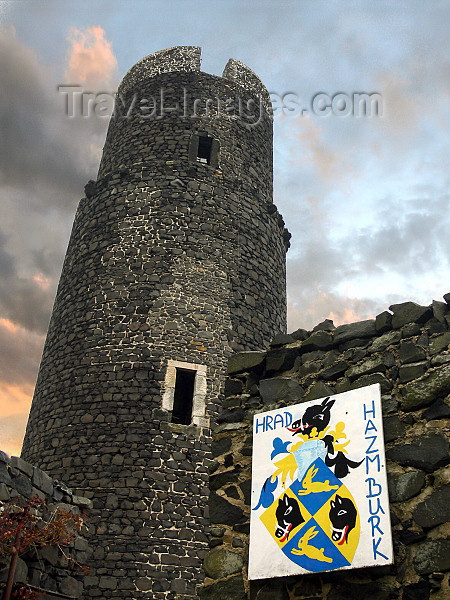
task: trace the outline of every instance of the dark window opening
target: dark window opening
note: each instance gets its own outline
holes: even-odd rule
[[[195,377],[196,375],[196,371],[181,369],[176,369],[176,378],[172,416],[172,422],[187,425],[191,424],[193,403]]]
[[[213,138],[205,136],[199,136],[199,139],[197,153],[197,162],[210,165],[211,160],[211,154]]]

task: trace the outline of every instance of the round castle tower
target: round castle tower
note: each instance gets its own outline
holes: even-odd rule
[[[119,86],[116,114],[111,119],[97,181],[89,183],[79,205],[63,268],[42,359],[22,453],[22,457],[94,500],[90,526],[94,549],[93,572],[86,580],[86,598],[197,598],[196,587],[202,580],[202,557],[207,545],[208,462],[210,458],[210,432],[219,412],[228,357],[233,350],[250,350],[265,347],[275,334],[286,329],[285,255],[290,237],[272,201],[272,120],[268,92],[256,75],[242,63],[230,59],[221,77],[200,72],[200,48],[178,47],[151,54],[132,67]]]

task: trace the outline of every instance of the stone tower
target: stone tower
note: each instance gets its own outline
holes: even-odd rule
[[[111,119],[97,181],[88,183],[78,208],[55,301],[21,456],[93,500],[94,509],[90,524],[94,547],[93,572],[87,580],[87,598],[194,598],[202,576],[202,559],[207,543],[208,468],[211,434],[219,410],[228,355],[234,350],[250,350],[266,346],[274,334],[285,330],[285,257],[289,235],[272,201],[272,122],[268,92],[256,75],[242,63],[230,59],[221,77],[200,72],[200,48],[176,47],[147,56],[128,71],[119,88],[116,114]]]

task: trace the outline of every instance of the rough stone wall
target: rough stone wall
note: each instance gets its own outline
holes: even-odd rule
[[[3,505],[10,500],[16,501],[21,498],[26,500],[36,495],[40,496],[50,509],[61,508],[72,512],[89,514],[92,504],[89,499],[76,495],[65,485],[52,479],[45,472],[17,457],[9,457],[0,450],[0,515]],[[48,591],[46,598],[80,598],[83,592],[83,573],[76,569],[68,571],[67,560],[56,547],[48,546],[34,551],[30,551],[18,558],[15,581],[36,586]],[[87,520],[70,547],[65,547],[65,554],[85,566],[93,554],[87,540],[87,528],[89,524]],[[9,560],[4,564],[0,564],[0,592],[8,576]]]
[[[445,302],[434,302],[429,308],[410,303],[394,305],[374,319],[335,328],[331,321],[322,322],[311,332],[299,330],[290,335],[276,336],[269,351],[239,353],[231,357],[225,388],[226,397],[213,438],[213,463],[211,467],[210,487],[211,549],[205,559],[206,581],[200,596],[203,600],[242,600],[249,598],[260,600],[392,600],[443,600],[449,598],[450,540],[449,402],[450,384],[450,294],[446,294]],[[249,583],[246,579],[251,483],[252,418],[255,413],[359,388],[374,383],[381,385],[392,527],[393,531],[395,562],[393,566],[266,580]]]
[[[272,116],[263,110],[259,123],[249,126],[245,120],[205,105],[207,99],[251,100],[256,76],[240,62],[225,79],[199,72],[198,49],[178,48],[146,58],[130,70],[120,87],[127,109],[136,94],[137,102],[164,97],[164,106],[173,108],[186,91],[190,100],[201,99],[196,116],[169,110],[162,118],[146,118],[138,111],[111,119],[97,182],[90,182],[78,208],[51,319],[22,453],[24,457],[93,500],[94,571],[87,583],[87,598],[195,598],[197,584],[202,580],[202,558],[207,549],[207,466],[210,455],[210,423],[214,423],[220,406],[227,359],[233,349],[251,349],[266,345],[277,331],[285,331],[285,256],[289,236],[272,201]],[[206,366],[205,420],[201,427],[172,425],[170,411],[161,409],[167,360]],[[191,154],[192,136],[206,134],[220,143],[218,165],[200,164]]]

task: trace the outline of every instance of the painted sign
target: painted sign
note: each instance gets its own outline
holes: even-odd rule
[[[253,426],[252,503],[250,530],[249,578],[254,579],[391,564],[393,559],[382,423],[380,387],[376,384],[367,387],[296,405],[255,415]]]

